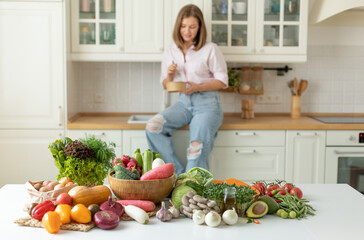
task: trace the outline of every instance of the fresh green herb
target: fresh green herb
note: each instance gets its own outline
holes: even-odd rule
[[[59,139],[49,145],[49,148],[52,154],[59,172],[57,175],[57,180],[63,177],[67,176],[71,178],[73,182],[77,183],[80,185],[102,185],[105,178],[112,167],[112,161],[115,157],[114,149],[115,145],[114,143],[106,143],[100,139],[95,138],[93,135],[84,139],[79,140],[85,145],[92,149],[95,154],[94,157],[89,157],[85,159],[65,155],[64,151],[67,146],[72,144],[74,142],[69,138]],[[77,151],[77,148],[73,148],[72,152]],[[85,151],[83,149],[79,151]]]
[[[240,79],[239,75],[237,71],[231,68],[229,68],[228,71],[228,75],[229,81],[228,83],[229,87],[234,88],[235,88],[239,87]]]
[[[275,198],[282,201],[278,203],[281,209],[282,209],[289,213],[292,211],[296,213],[296,218],[299,219],[306,218],[308,214],[309,215],[315,215],[314,211],[316,211],[313,207],[309,205],[309,201],[305,199],[299,199],[296,194],[292,195],[287,193],[286,195],[277,194],[276,193]]]
[[[251,202],[253,200],[253,196],[257,193],[248,186],[238,186],[235,184],[230,185],[226,183],[217,183],[215,184],[211,184],[207,186],[204,187],[203,192],[203,196],[209,199],[215,200],[217,202],[222,202],[224,198],[225,192],[224,188],[229,187],[234,187],[236,190],[235,197],[236,195],[236,200],[238,204],[242,204]]]

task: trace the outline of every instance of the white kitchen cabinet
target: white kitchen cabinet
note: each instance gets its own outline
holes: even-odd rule
[[[285,180],[297,184],[305,184],[314,183],[312,184],[324,183],[325,155],[325,147],[326,131],[301,131],[287,130],[286,160],[286,167]]]
[[[164,48],[164,0],[93,0],[88,8],[83,7],[82,3],[87,1],[76,0],[71,2],[71,7],[72,17],[71,21],[72,29],[72,52],[71,59],[77,61],[160,61]],[[105,2],[113,2],[111,9],[105,9]]]
[[[207,25],[208,36],[208,40],[216,43],[222,50],[225,55],[226,60],[232,62],[304,62],[307,58],[307,33],[308,11],[308,0],[205,0],[204,5],[204,12]]]
[[[58,169],[55,165],[54,160],[48,146],[57,139],[64,137],[64,130],[0,130],[0,150],[1,154],[0,167],[1,171],[0,178],[0,188],[5,184],[22,184],[29,180],[33,181],[50,180],[55,181],[58,173]]]
[[[121,157],[122,155],[122,131],[120,130],[67,130],[65,135],[73,140],[74,140],[82,138],[85,138],[92,135],[104,141],[108,144],[111,142],[115,143],[116,147],[115,146],[115,151],[116,157]]]
[[[82,52],[86,53],[95,52],[102,53],[109,52],[113,53],[118,52],[122,52],[124,49],[124,0],[95,0],[91,1],[87,0],[71,0],[71,16],[72,22],[71,26],[72,30],[72,52]]]
[[[65,124],[64,74],[65,70],[64,58],[65,54],[63,24],[63,1],[54,1],[50,2],[42,1],[33,2],[29,1],[0,1],[0,90],[0,129],[14,129],[18,128],[27,129],[40,128],[57,129],[63,129]]]
[[[214,148],[210,156],[210,169],[215,178],[223,180],[231,177],[250,182],[260,180],[265,180],[284,179],[284,174],[285,160],[284,156],[285,144],[285,130],[272,130],[268,131],[264,130],[239,130],[235,131],[229,130],[221,130],[218,133]]]
[[[133,155],[135,150],[139,147],[142,153],[149,148],[147,142],[146,136],[144,130],[123,130],[123,154]],[[189,144],[189,131],[183,130],[178,130],[173,133],[173,140],[175,152],[177,157],[185,167],[187,163],[187,148]]]

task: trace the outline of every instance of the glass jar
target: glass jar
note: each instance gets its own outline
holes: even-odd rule
[[[263,86],[262,79],[262,75],[264,68],[262,67],[254,67],[253,70],[252,78],[252,82],[251,82],[253,90],[257,92],[261,91]]]
[[[244,92],[249,91],[251,87],[250,76],[251,72],[251,68],[249,67],[242,67],[242,69],[239,74],[240,78],[240,84],[239,89]]]
[[[237,208],[236,201],[236,191],[235,187],[227,187],[223,190],[225,191],[224,200],[222,204],[222,209],[221,214],[225,211],[231,209],[235,209],[235,212]]]
[[[89,28],[85,26],[83,26],[81,27],[80,38],[80,44],[89,44],[90,35]]]

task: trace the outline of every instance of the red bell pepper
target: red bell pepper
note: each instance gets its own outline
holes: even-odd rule
[[[49,211],[53,211],[55,210],[55,206],[52,201],[46,200],[39,204],[35,207],[33,208],[32,212],[32,216],[33,218],[38,220],[41,221],[44,215]]]

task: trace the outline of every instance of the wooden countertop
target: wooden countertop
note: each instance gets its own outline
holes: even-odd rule
[[[364,129],[364,124],[325,124],[308,116],[316,115],[314,116],[327,116],[330,114],[306,114],[298,119],[294,119],[290,118],[289,114],[279,113],[257,113],[255,118],[249,120],[245,119],[241,119],[239,113],[225,113],[223,123],[219,130],[243,130],[247,129],[268,130],[345,130],[359,130]],[[126,130],[141,130],[145,129],[145,124],[128,124],[127,122],[130,116],[134,114],[147,114],[154,115],[150,113],[79,113],[68,120],[67,129],[103,129]],[[331,114],[329,115],[342,116],[357,116],[358,114]],[[186,126],[180,129],[188,129],[188,126]]]

